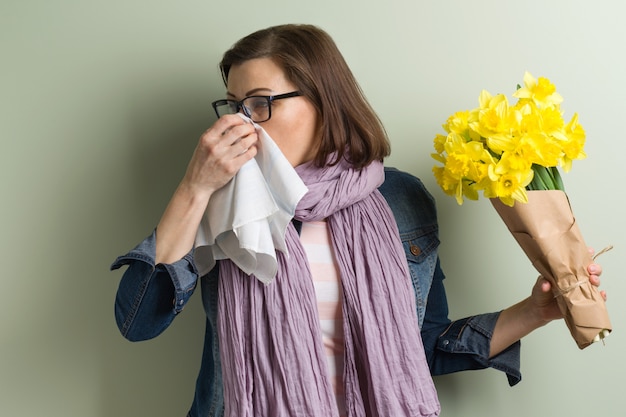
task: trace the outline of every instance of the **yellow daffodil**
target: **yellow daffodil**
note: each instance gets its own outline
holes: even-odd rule
[[[516,91],[513,96],[520,99],[526,99],[534,101],[537,105],[544,106],[548,106],[559,105],[563,100],[562,96],[556,92],[556,88],[547,78],[539,77],[539,79],[535,79],[529,72],[526,72],[523,79],[524,81],[524,86]]]
[[[564,154],[561,165],[565,173],[570,171],[573,160],[586,158],[586,155],[584,151],[585,137],[585,132],[582,126],[578,122],[578,115],[574,113],[574,115],[568,124],[563,128],[568,139],[563,145]]]
[[[562,99],[555,87],[547,78],[536,79],[528,72],[524,74],[524,85],[512,95],[519,100],[512,106],[504,94],[493,95],[484,89],[480,94],[478,108],[453,113],[442,127],[448,135],[437,134],[434,140],[435,152],[431,156],[442,165],[433,168],[436,180],[446,194],[454,196],[460,205],[464,198],[476,200],[481,191],[486,198],[500,198],[505,204],[512,205],[515,201],[527,202],[526,189],[563,189],[557,166],[568,172],[574,160],[584,158],[585,131],[578,122],[578,115],[574,115],[568,124],[564,123],[560,106]]]
[[[532,169],[532,163],[522,149],[516,152],[504,152],[500,157],[500,169],[501,171],[505,166],[507,170],[520,171],[528,171]]]
[[[434,140],[434,147],[438,155],[444,152],[445,143],[447,138],[448,137],[440,134],[437,134]]]
[[[470,123],[470,127],[484,137],[490,137],[502,134],[506,134],[510,127],[509,105],[506,96],[501,94],[493,96],[484,89],[480,96],[479,101],[480,105],[477,116],[477,120]]]
[[[515,201],[526,203],[528,200],[526,192],[526,187],[531,181],[533,177],[533,170],[514,171],[516,170],[500,169],[499,164],[494,166],[490,166],[489,176],[492,181],[492,186],[490,190],[487,190],[487,197],[492,198],[499,197],[502,202],[512,207]]]
[[[470,111],[461,111],[455,113],[449,118],[443,128],[449,133],[456,133],[461,134],[467,131],[468,127],[468,123],[470,115]]]

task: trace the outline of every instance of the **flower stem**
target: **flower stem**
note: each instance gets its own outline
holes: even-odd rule
[[[532,167],[534,174],[533,179],[527,187],[527,190],[564,190],[564,185],[557,167],[546,167],[535,164]]]

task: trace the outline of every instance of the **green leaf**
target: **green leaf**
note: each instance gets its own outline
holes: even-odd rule
[[[536,164],[532,166],[534,173],[533,179],[527,188],[529,190],[548,190],[555,189],[555,183],[548,170],[550,170],[547,168]]]
[[[546,167],[534,164],[532,167],[534,174],[533,179],[526,189],[531,191],[534,190],[560,190],[564,191],[564,185],[559,171],[557,167]]]
[[[552,167],[550,170],[551,173],[554,181],[555,187],[555,189],[559,190],[564,191],[564,184],[562,180],[562,178],[559,171],[557,167]]]

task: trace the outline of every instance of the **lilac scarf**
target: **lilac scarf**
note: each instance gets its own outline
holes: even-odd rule
[[[295,218],[304,222],[327,219],[342,281],[345,348],[344,378],[347,413],[349,417],[372,417],[437,416],[440,408],[423,349],[407,263],[392,212],[377,188],[385,179],[382,163],[373,163],[364,169],[357,171],[344,162],[332,167],[317,168],[311,163],[295,168],[309,189],[297,208]],[[327,371],[313,284],[306,256],[294,226],[290,224],[285,235],[289,256],[278,253],[278,274],[274,282],[267,286],[243,273],[229,260],[221,261],[219,287],[219,332],[225,402],[225,416],[230,417],[337,417],[337,408]]]

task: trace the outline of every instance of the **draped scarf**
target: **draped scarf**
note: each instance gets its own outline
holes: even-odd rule
[[[304,222],[327,219],[343,290],[342,308],[345,345],[344,386],[348,417],[369,417],[438,416],[440,407],[425,356],[419,330],[414,296],[406,259],[392,212],[377,188],[384,180],[383,163],[375,162],[360,170],[354,169],[345,160],[335,165],[320,168],[309,162],[295,168],[309,189],[296,208],[295,219]],[[277,252],[278,272],[274,281],[268,286],[242,272],[229,260],[220,261],[218,327],[224,388],[225,413],[226,417],[333,417],[338,415],[334,393],[328,374],[313,283],[307,259],[294,224],[289,224],[286,232],[287,254]]]

